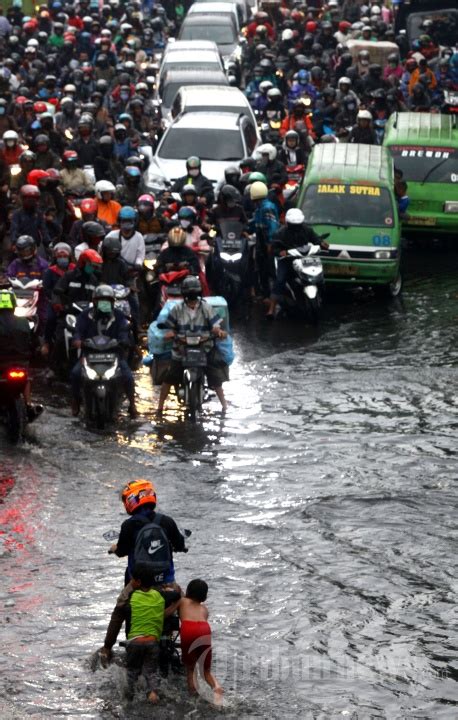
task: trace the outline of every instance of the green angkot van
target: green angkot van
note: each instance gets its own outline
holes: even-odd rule
[[[401,251],[400,224],[394,192],[393,164],[389,153],[384,147],[359,144],[324,143],[316,145],[311,154],[297,204],[303,210],[306,221],[320,235],[328,232],[329,253],[322,257],[326,284],[370,285],[381,289],[393,298],[400,293],[402,285],[400,269]]]
[[[395,167],[403,171],[403,178],[408,184],[407,196],[411,199],[407,212],[409,219],[403,221],[403,228],[410,233],[422,232],[432,234],[458,234],[458,131],[456,116],[427,113],[406,112],[393,114],[387,122],[384,139],[384,146],[388,148],[393,158]]]

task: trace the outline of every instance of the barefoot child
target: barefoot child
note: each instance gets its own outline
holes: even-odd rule
[[[188,689],[191,695],[197,692],[194,673],[197,665],[206,682],[213,690],[217,696],[221,695],[223,690],[211,671],[212,650],[211,645],[211,629],[208,621],[208,610],[204,603],[207,598],[208,586],[203,580],[195,579],[188,584],[185,597],[180,600],[178,607],[181,624],[180,629],[182,657],[187,673]]]

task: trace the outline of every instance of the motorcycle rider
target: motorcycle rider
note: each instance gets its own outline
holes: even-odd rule
[[[44,342],[41,348],[41,353],[46,358],[49,354],[51,345],[54,339],[57,323],[57,315],[52,303],[52,299],[55,286],[59,280],[66,272],[70,272],[76,268],[75,264],[72,260],[72,253],[71,248],[67,243],[59,242],[53,248],[53,257],[54,261],[45,271],[43,275],[43,293],[48,301],[46,318],[44,332]]]
[[[50,242],[50,238],[43,214],[39,208],[40,192],[37,186],[26,184],[20,190],[21,207],[13,212],[11,221],[10,234],[11,245],[14,245],[18,237],[22,235],[29,235],[33,237],[38,247],[42,248],[48,246]]]
[[[171,192],[183,193],[184,185],[193,184],[199,194],[199,201],[209,207],[213,206],[214,200],[214,194],[212,182],[201,173],[201,160],[196,156],[192,156],[187,159],[186,164],[187,174],[177,179],[171,188]]]
[[[118,223],[118,216],[121,209],[121,205],[114,198],[116,190],[115,186],[110,181],[100,180],[95,183],[95,188],[97,200],[97,220],[105,222],[108,226],[116,226]]]
[[[164,231],[164,223],[162,217],[159,217],[156,212],[155,203],[155,197],[151,194],[144,194],[139,197],[137,202],[138,220],[138,231],[144,236],[150,234],[158,234]]]
[[[155,486],[149,481],[145,479],[136,479],[127,483],[121,493],[121,499],[126,511],[130,517],[122,523],[118,541],[110,547],[108,553],[128,558],[128,563],[125,573],[125,585],[129,584],[134,565],[134,553],[137,536],[142,526],[148,522],[154,522],[156,515],[158,515],[157,521],[169,540],[171,551],[186,553],[185,538],[179,530],[175,522],[171,517],[161,513],[156,513],[157,497]],[[164,584],[170,585],[175,583],[175,570],[172,558],[172,564],[168,573],[164,579]]]
[[[373,145],[377,144],[375,132],[372,126],[372,115],[369,110],[360,110],[357,114],[357,123],[351,130],[348,141],[350,143],[356,143]]]
[[[0,366],[11,365],[17,365],[28,367],[32,353],[30,328],[27,318],[15,316],[16,298],[12,290],[0,289]],[[23,395],[26,407],[28,421],[32,422],[43,410],[42,405],[31,405],[31,383],[29,378],[24,388]]]
[[[106,234],[104,227],[99,223],[95,221],[88,221],[82,224],[82,242],[74,248],[74,254],[77,262],[83,250],[93,249],[99,252],[101,244]]]
[[[290,208],[285,215],[285,225],[281,227],[274,237],[272,245],[273,251],[276,256],[286,258],[288,254],[288,250],[304,246],[310,244],[320,244],[320,240],[312,228],[306,225],[303,212],[297,208]],[[273,286],[266,318],[270,319],[274,319],[278,300],[285,294],[286,286],[291,273],[292,266],[289,258],[278,262],[276,276]]]
[[[63,168],[61,172],[62,185],[65,191],[77,190],[81,190],[88,194],[92,192],[94,188],[93,182],[89,178],[87,174],[79,166],[78,153],[74,150],[65,150],[62,156],[62,162]]]
[[[262,173],[266,176],[268,186],[274,183],[280,185],[286,183],[287,179],[286,169],[283,163],[277,159],[277,149],[270,143],[265,143],[257,148],[256,154],[259,158],[256,166],[256,170]]]
[[[278,213],[276,205],[268,198],[268,189],[266,184],[259,181],[256,181],[249,186],[249,192],[250,198],[255,207],[255,213],[250,223],[251,227],[256,233],[257,261],[259,273],[261,289],[266,298],[269,294],[269,262],[270,246],[274,236],[278,229],[279,225]]]
[[[300,165],[306,165],[307,159],[304,149],[300,146],[300,138],[298,133],[294,130],[290,130],[284,135],[284,139],[279,156],[279,161],[284,165],[288,167]]]
[[[199,260],[196,253],[191,248],[186,245],[186,231],[179,227],[174,227],[169,232],[167,238],[167,247],[162,250],[157,257],[156,268],[156,274],[158,276],[171,270],[177,270],[188,269],[191,274],[198,275],[200,271]]]
[[[73,344],[76,349],[81,349],[85,340],[101,334],[116,340],[123,349],[129,347],[129,326],[123,313],[114,307],[115,299],[114,289],[107,285],[99,285],[94,291],[92,296],[93,306],[87,308],[78,316],[73,337]],[[135,400],[135,387],[133,375],[126,360],[120,356],[119,364],[125,390],[129,403],[129,415],[133,419],[138,416]],[[78,360],[71,372],[72,402],[72,416],[78,416],[80,408],[82,360]]]
[[[114,237],[107,237],[103,241],[101,247],[101,253],[103,260],[103,266],[100,280],[102,284],[115,285],[119,284],[129,288],[133,280],[128,266],[121,256],[121,251],[122,247],[120,238]]]
[[[74,302],[83,301],[90,301],[94,291],[99,283],[99,279],[101,275],[103,260],[101,256],[93,249],[89,249],[82,252],[78,260],[77,266],[71,271],[66,273],[59,279],[54,288],[52,299],[53,305],[56,312],[62,312]]]
[[[161,386],[158,408],[158,413],[162,414],[165,401],[172,386],[181,384],[183,369],[182,365],[183,351],[183,345],[179,342],[178,338],[186,335],[192,327],[193,333],[222,339],[227,337],[227,333],[220,328],[221,318],[202,298],[202,287],[197,277],[189,276],[183,280],[181,291],[184,300],[173,307],[165,323],[165,327],[171,331],[165,335],[166,339],[174,339],[172,350],[172,359],[164,381]],[[214,389],[221,404],[223,413],[228,408],[223,389],[222,383],[229,379],[227,365],[221,368],[213,366],[209,360],[205,370],[210,388]],[[204,347],[209,353],[213,347],[213,343],[211,339]]]

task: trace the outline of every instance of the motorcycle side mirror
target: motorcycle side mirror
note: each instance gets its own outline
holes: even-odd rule
[[[321,248],[324,250],[328,250],[329,248],[330,247],[328,242],[324,241],[323,240],[320,244]]]

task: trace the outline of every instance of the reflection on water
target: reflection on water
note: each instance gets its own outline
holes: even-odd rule
[[[134,424],[124,420],[111,436],[86,432],[81,422],[70,418],[58,394],[34,431],[37,442],[19,450],[1,446],[0,500],[2,587],[1,717],[151,718],[151,710],[138,698],[130,707],[122,700],[123,672],[119,664],[92,672],[90,659],[101,644],[114,600],[122,584],[124,561],[108,555],[103,533],[118,528],[125,517],[118,495],[124,481],[149,476],[157,485],[160,509],[193,531],[188,554],[176,556],[177,574],[183,586],[193,577],[204,577],[211,588],[208,601],[214,633],[215,672],[226,688],[225,718],[428,718],[456,718],[457,668],[451,628],[456,604],[456,346],[456,256],[409,255],[410,272],[402,301],[383,308],[370,294],[349,293],[329,296],[324,327],[318,332],[288,321],[266,325],[258,309],[236,327],[237,358],[227,387],[230,410],[224,418],[214,397],[207,402],[200,422],[189,424],[171,395],[164,418],[155,418],[151,401],[158,396],[145,369],[138,374],[140,420]],[[188,700],[182,680],[165,682],[156,718],[213,718],[221,714],[202,700]]]

